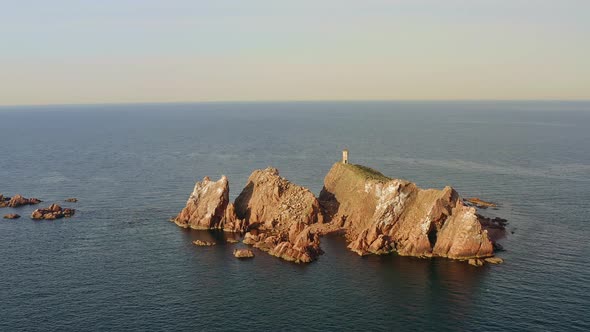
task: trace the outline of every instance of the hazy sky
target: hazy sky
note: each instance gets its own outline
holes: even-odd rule
[[[451,99],[590,99],[590,0],[313,0],[266,0],[152,1],[146,0],[0,1],[0,104],[100,103],[133,102],[280,100]]]

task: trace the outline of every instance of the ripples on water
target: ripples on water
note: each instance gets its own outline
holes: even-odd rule
[[[444,103],[374,103],[311,103],[128,105],[9,108],[0,109],[0,193],[40,197],[48,203],[76,196],[78,212],[73,219],[35,223],[27,218],[33,208],[1,209],[0,213],[17,212],[25,217],[17,221],[0,221],[0,330],[310,330],[568,330],[589,330],[589,239],[590,191],[590,103],[496,103],[486,102]],[[351,160],[380,170],[387,175],[413,180],[423,187],[442,187],[451,183],[460,193],[500,202],[502,207],[485,213],[509,218],[512,235],[503,241],[505,264],[480,268],[442,259],[428,260],[391,255],[360,257],[346,250],[343,239],[331,236],[321,239],[325,254],[316,263],[305,265],[290,264],[258,252],[254,260],[240,261],[232,257],[233,244],[197,249],[190,241],[200,237],[222,241],[227,234],[183,230],[166,221],[183,207],[196,179],[229,175],[232,199],[236,197],[253,169],[273,165],[285,176],[319,194],[324,176],[345,146],[351,151]]]

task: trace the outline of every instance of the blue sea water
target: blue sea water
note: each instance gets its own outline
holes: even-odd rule
[[[18,193],[78,209],[74,219],[34,222],[28,216],[35,207],[0,209],[1,214],[17,212],[24,217],[18,220],[0,220],[0,331],[121,331],[170,330],[299,331],[303,330],[362,331],[418,330],[429,331],[590,330],[590,102],[298,102],[290,103],[222,103],[16,107],[0,107],[0,193],[11,195]],[[318,194],[324,177],[344,147],[350,149],[350,161],[377,169],[389,176],[410,180],[422,187],[440,188],[452,184],[464,197],[475,196],[501,203],[501,208],[484,213],[509,219],[509,236],[501,242],[506,250],[499,253],[506,263],[476,268],[463,263],[441,259],[430,260],[392,255],[360,257],[346,249],[344,239],[334,236],[322,238],[323,257],[309,265],[291,264],[257,251],[254,260],[238,261],[230,254],[236,245],[225,244],[204,248],[190,244],[195,238],[216,238],[220,243],[227,234],[182,229],[167,221],[183,207],[195,182],[205,176],[217,178],[223,174],[229,176],[232,200],[238,195],[252,170],[270,165],[279,168],[282,175]],[[78,197],[79,203],[63,203],[67,197]]]

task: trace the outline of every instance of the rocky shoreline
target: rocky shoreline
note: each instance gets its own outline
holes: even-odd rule
[[[320,236],[330,233],[344,234],[348,243],[348,249],[360,255],[396,253],[400,255],[422,257],[441,257],[464,261],[476,266],[482,265],[486,262],[493,264],[502,263],[501,259],[494,257],[494,251],[498,246],[497,241],[505,235],[506,220],[498,218],[487,218],[479,214],[473,202],[466,203],[451,186],[441,190],[423,189],[408,181],[389,178],[374,170],[363,166],[341,162],[334,164],[326,176],[321,194],[317,197],[306,188],[297,185],[280,176],[276,168],[256,170],[251,174],[245,187],[233,203],[229,203],[229,181],[224,175],[216,182],[207,177],[197,183],[184,208],[172,221],[181,227],[196,229],[216,229],[243,234],[243,243],[285,260],[300,263],[308,263],[315,260],[323,253],[320,246]]]

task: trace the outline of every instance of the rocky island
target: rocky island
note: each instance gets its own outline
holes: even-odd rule
[[[26,198],[19,194],[14,195],[16,196],[10,197],[6,197],[1,194],[0,195],[0,208],[3,207],[9,207],[14,208],[19,207],[25,205],[34,205],[38,204],[42,201],[36,198]]]
[[[31,218],[35,220],[53,220],[63,218],[68,218],[72,217],[75,213],[75,209],[67,208],[63,208],[57,204],[53,204],[48,207],[34,210],[31,215]]]
[[[321,256],[320,236],[330,233],[345,234],[349,249],[360,255],[396,253],[400,255],[423,257],[441,257],[466,261],[478,266],[486,260],[491,263],[501,262],[500,258],[493,258],[497,240],[505,234],[505,220],[499,218],[491,219],[478,214],[475,207],[467,205],[455,190],[448,186],[441,190],[420,188],[412,182],[390,178],[365,166],[349,164],[346,151],[342,162],[335,163],[324,179],[324,186],[318,198],[308,189],[292,183],[279,175],[279,171],[274,168],[253,171],[245,187],[233,203],[229,203],[229,181],[224,175],[219,181],[212,181],[207,177],[197,183],[184,208],[172,221],[182,227],[197,229],[216,229],[243,234],[243,243],[257,248],[282,259],[299,263],[308,263]]]

